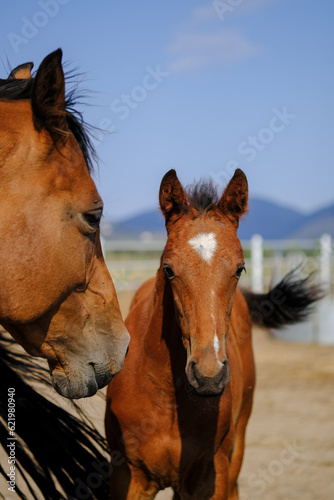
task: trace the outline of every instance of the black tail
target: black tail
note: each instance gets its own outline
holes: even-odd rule
[[[16,498],[27,500],[42,498],[49,500],[88,498],[93,499],[108,498],[108,461],[107,446],[105,441],[77,404],[73,404],[78,413],[77,418],[41,395],[32,387],[31,383],[42,383],[50,393],[51,388],[48,371],[40,366],[34,358],[18,352],[13,340],[0,333],[0,444],[3,448],[0,455],[0,473],[7,483],[11,465],[7,462],[15,457],[15,486]],[[15,414],[10,409],[10,417],[15,416],[15,431],[13,425],[13,421],[8,419],[9,396],[12,396],[10,407],[15,403]],[[10,442],[14,444],[11,449],[7,446]],[[0,493],[0,498],[8,497]]]
[[[269,328],[279,328],[283,326],[300,322],[307,319],[308,315],[312,312],[314,303],[325,295],[320,287],[311,283],[311,275],[306,278],[301,279],[296,276],[296,269],[286,275],[279,283],[266,294],[258,294],[243,290],[250,312],[252,322],[254,325]]]

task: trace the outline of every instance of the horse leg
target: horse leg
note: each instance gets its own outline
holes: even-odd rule
[[[156,485],[149,481],[143,471],[128,465],[127,463],[123,463],[122,465],[114,468],[110,478],[110,488],[111,498],[114,500],[153,500],[158,492]]]
[[[214,492],[212,496],[205,498],[210,498],[210,500],[229,500],[229,463],[228,458],[225,451],[220,450],[216,455],[214,463],[215,473]]]
[[[113,468],[110,477],[110,486],[111,498],[117,500],[127,500],[128,496],[129,487],[131,482],[131,473],[128,464],[125,462]]]
[[[235,487],[234,487],[232,492],[229,495],[228,500],[239,500],[238,486],[239,485],[235,484]]]
[[[236,427],[235,440],[234,442],[229,471],[229,493],[228,500],[238,500],[238,486],[237,481],[241,468],[243,459],[245,442],[245,435],[247,423],[251,412],[252,403],[252,395],[249,400],[244,406],[238,420]]]

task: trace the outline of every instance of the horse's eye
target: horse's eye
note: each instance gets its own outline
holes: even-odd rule
[[[90,226],[96,230],[99,228],[100,223],[102,215],[102,210],[98,209],[100,210],[97,210],[89,212],[83,214],[83,216],[85,220]]]
[[[235,274],[235,276],[239,279],[243,271],[247,272],[246,271],[245,265],[240,265],[240,267],[239,265]]]
[[[174,271],[172,269],[169,265],[165,264],[163,267],[163,271],[164,271],[168,279],[171,280],[175,277]]]

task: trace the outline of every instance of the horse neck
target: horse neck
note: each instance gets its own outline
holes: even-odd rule
[[[170,284],[166,280],[164,275],[160,269],[157,274],[155,286],[154,306],[150,318],[143,344],[143,355],[159,377],[163,371],[164,377],[178,373],[184,374],[186,359],[186,352],[182,342],[182,336],[181,331],[176,319],[174,301]]]

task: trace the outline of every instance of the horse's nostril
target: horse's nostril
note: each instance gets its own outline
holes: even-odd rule
[[[125,355],[126,357],[129,351],[129,347],[127,347],[126,353]]]
[[[201,376],[197,368],[196,363],[194,363],[192,368],[193,370],[194,379],[195,379],[198,384],[200,384],[200,380]]]
[[[197,361],[192,360],[189,364],[189,378],[191,382],[195,387],[199,387],[200,385],[200,374],[198,371],[196,366],[197,362]]]
[[[220,373],[221,375],[221,382],[225,384],[225,385],[229,382],[230,374],[230,368],[228,359],[226,359],[222,361],[222,368]]]

